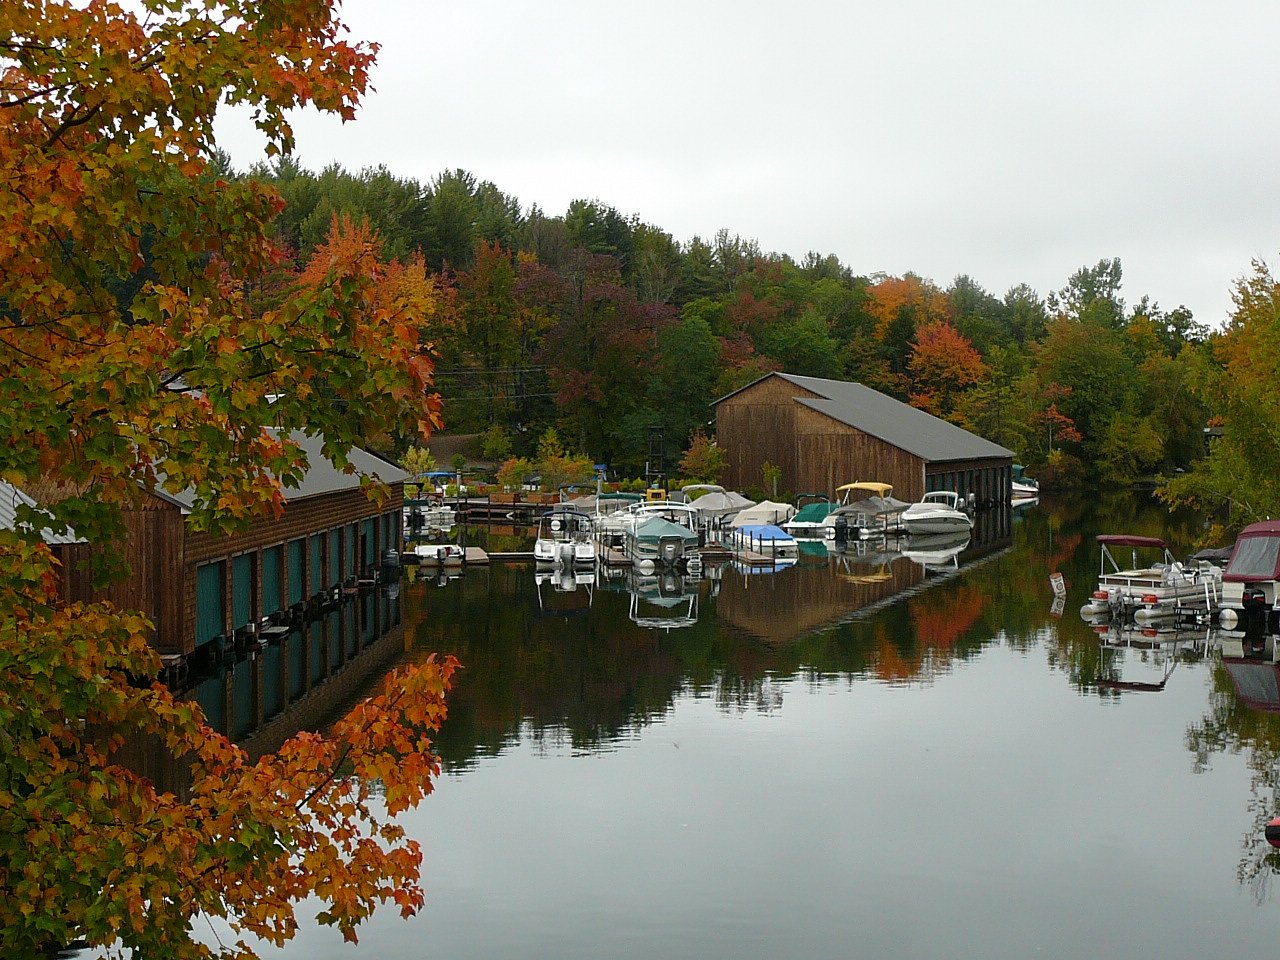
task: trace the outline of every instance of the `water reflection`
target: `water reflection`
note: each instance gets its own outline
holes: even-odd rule
[[[1180,556],[1192,551],[1200,525],[1128,495],[1032,508],[1012,516],[1012,538],[983,533],[948,557],[919,561],[907,543],[814,544],[792,567],[765,573],[724,564],[701,578],[649,578],[623,572],[590,584],[536,575],[530,563],[497,563],[450,578],[406,582],[401,593],[408,656],[453,652],[463,664],[437,744],[448,776],[410,826],[415,837],[430,838],[431,893],[421,927],[375,916],[382,955],[417,956],[427,929],[440,955],[760,956],[806,949],[810,956],[838,955],[856,935],[891,956],[1095,956],[1097,940],[1077,936],[1086,922],[1117,955],[1203,956],[1223,929],[1252,953],[1274,942],[1280,921],[1243,903],[1235,877],[1263,902],[1280,859],[1262,840],[1262,823],[1280,811],[1280,675],[1271,664],[1221,662],[1208,632],[1095,630],[1076,616],[1055,617],[1049,574],[1060,573],[1073,611],[1096,582],[1095,533],[1120,531],[1164,537]],[[248,710],[221,694],[227,725],[278,708],[320,661],[283,646],[284,692]],[[635,914],[626,944],[599,940]],[[936,923],[918,924],[924,893]],[[649,623],[648,616],[683,620],[673,629]],[[1220,920],[1206,931],[1204,910]]]
[[[1241,838],[1242,853],[1237,868],[1237,878],[1260,905],[1270,897],[1272,878],[1280,873],[1280,851],[1269,846],[1263,837],[1266,823],[1280,813],[1280,665],[1225,657],[1212,668],[1208,707],[1202,719],[1187,728],[1186,743],[1193,756],[1197,773],[1211,769],[1215,755],[1242,755],[1246,760],[1249,777],[1247,811],[1250,821]]]

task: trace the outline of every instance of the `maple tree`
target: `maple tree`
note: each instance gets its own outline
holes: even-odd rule
[[[254,763],[160,684],[144,618],[109,606],[58,602],[56,561],[38,531],[74,529],[77,536],[105,546],[123,535],[122,512],[155,489],[194,492],[192,527],[230,532],[283,508],[282,488],[299,484],[307,462],[291,431],[323,436],[323,454],[340,467],[365,432],[405,423],[425,437],[439,421],[424,330],[437,298],[420,262],[386,263],[370,230],[340,221],[305,270],[264,299],[261,280],[278,275],[283,256],[271,241],[279,195],[259,182],[218,175],[211,129],[219,103],[248,105],[272,153],[292,148],[287,111],[305,104],[351,118],[377,48],[346,41],[332,1],[140,0],[133,13],[111,3],[6,0],[0,14],[0,477],[57,492],[43,513],[20,507],[16,530],[0,531],[0,947],[6,957],[39,956],[74,939],[154,956],[198,957],[216,952],[192,937],[192,923],[202,915],[225,918],[238,942],[215,951],[249,957],[248,937],[280,943],[296,930],[295,904],[314,895],[324,904],[320,917],[353,939],[356,925],[385,899],[409,913],[421,903],[418,847],[388,818],[424,797],[438,768],[428,737],[442,720],[454,661],[432,659],[389,676],[385,691],[360,705],[326,736],[305,733]],[[190,767],[190,788],[178,797],[124,767],[116,755],[127,739],[149,735]]]
[[[918,329],[909,360],[909,369],[913,378],[911,404],[939,417],[958,420],[957,407],[966,392],[988,377],[988,371],[980,356],[968,340],[947,321],[928,321]]]

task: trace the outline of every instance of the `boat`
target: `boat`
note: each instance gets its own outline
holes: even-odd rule
[[[772,558],[774,560],[786,560],[794,563],[798,558],[799,551],[796,539],[779,527],[768,524],[762,525],[746,525],[732,529],[730,536],[730,546],[737,552]]]
[[[798,539],[824,539],[830,526],[827,522],[827,517],[838,504],[824,494],[801,494],[797,499],[795,515],[783,525],[783,529]]]
[[[1164,540],[1156,537],[1104,534],[1096,536],[1100,547],[1100,567],[1098,587],[1081,609],[1081,616],[1088,620],[1111,617],[1127,621],[1131,616],[1139,625],[1176,617],[1185,610],[1200,609],[1206,614],[1219,603],[1223,577],[1221,569],[1207,561],[1190,562],[1184,566],[1173,557]],[[1115,547],[1130,547],[1132,564],[1123,570],[1112,552]],[[1140,549],[1149,555],[1157,551],[1159,558],[1139,564]]]
[[[926,493],[921,501],[910,505],[901,515],[900,522],[909,535],[922,535],[968,533],[973,527],[973,520],[962,508],[963,502],[957,492],[940,490]]]
[[[1039,498],[1040,493],[1038,483],[1035,479],[1026,476],[1025,467],[1019,464],[1013,464],[1011,470],[1011,500],[1023,500]]]
[[[872,481],[859,481],[837,487],[835,505],[826,518],[824,536],[829,539],[843,540],[851,538],[860,539],[880,537],[900,529],[900,517],[910,505],[892,496],[893,485]]]
[[[700,528],[705,529],[716,529],[723,525],[728,519],[745,509],[755,506],[755,502],[734,491],[726,491],[722,486],[711,484],[693,484],[682,487],[679,494],[697,512]],[[701,492],[695,499],[691,494]]]
[[[644,496],[637,493],[603,492],[596,495],[593,528],[597,542],[604,547],[623,547],[626,529],[630,526],[633,518],[629,511],[636,505],[644,502]]]
[[[701,571],[701,556],[699,552],[699,536],[692,528],[657,514],[637,514],[635,524],[625,532],[625,543],[627,555],[639,569],[676,568],[692,572]]]
[[[573,567],[594,566],[596,561],[596,547],[592,539],[592,523],[590,515],[569,505],[561,504],[554,507],[540,518],[534,549],[535,565],[543,568],[559,566]]]
[[[1249,525],[1240,533],[1223,572],[1218,621],[1223,630],[1229,631],[1232,648],[1242,643],[1242,650],[1231,652],[1237,656],[1255,656],[1266,653],[1274,658],[1274,638],[1280,631],[1280,609],[1276,606],[1280,593],[1280,521],[1268,520]],[[1228,653],[1228,637],[1223,637],[1224,654]]]

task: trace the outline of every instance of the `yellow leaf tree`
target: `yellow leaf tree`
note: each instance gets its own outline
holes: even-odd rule
[[[44,516],[20,509],[18,529],[0,535],[0,955],[37,956],[74,939],[157,958],[209,956],[190,931],[201,914],[226,918],[234,932],[281,943],[296,931],[295,903],[313,895],[325,903],[320,917],[353,938],[356,925],[382,900],[411,913],[420,903],[418,848],[387,818],[424,797],[438,768],[428,737],[441,721],[454,662],[432,660],[398,674],[325,736],[302,734],[255,764],[160,684],[138,681],[158,674],[142,617],[105,606],[59,603],[56,565],[38,530],[73,526],[78,535],[105,545],[122,535],[122,510],[154,488],[195,492],[194,525],[231,532],[282,506],[282,486],[297,484],[307,464],[291,431],[323,435],[325,455],[342,467],[362,431],[404,426],[425,437],[438,422],[424,328],[437,300],[420,264],[385,264],[367,230],[343,223],[308,269],[265,297],[282,258],[270,241],[278,195],[253,181],[219,176],[210,129],[220,104],[248,105],[274,153],[292,147],[287,111],[307,104],[349,119],[365,87],[376,48],[347,41],[331,0],[140,0],[128,9],[103,1],[4,0],[0,13],[0,478],[57,491]],[[191,764],[191,792],[176,798],[116,762],[119,746],[145,733]],[[249,955],[239,942],[225,952]]]

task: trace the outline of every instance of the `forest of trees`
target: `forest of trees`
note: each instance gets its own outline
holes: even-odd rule
[[[1045,296],[1022,283],[998,296],[963,274],[944,288],[921,276],[861,275],[834,256],[811,252],[800,262],[726,231],[685,241],[597,200],[577,200],[561,215],[550,215],[461,170],[445,171],[425,184],[378,167],[353,174],[335,165],[315,174],[290,158],[252,169],[247,176],[272,183],[286,202],[277,227],[286,250],[302,264],[324,240],[336,216],[369,220],[392,259],[423,257],[447,301],[431,330],[447,430],[483,434],[490,456],[529,455],[549,427],[568,447],[627,474],[640,472],[651,426],[662,426],[668,451],[676,455],[711,417],[710,402],[772,370],[862,382],[1004,444],[1049,484],[1124,483],[1185,468],[1203,454],[1205,425],[1213,411],[1195,387],[1213,361],[1210,332],[1183,307],[1166,311],[1146,295],[1131,305],[1121,298],[1122,264],[1116,258],[1081,267]]]

